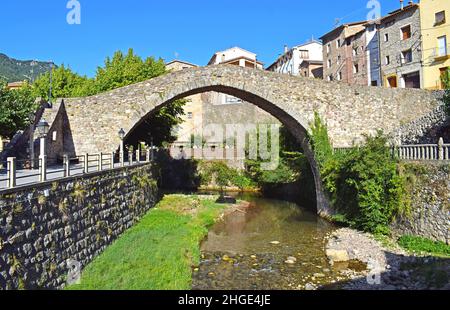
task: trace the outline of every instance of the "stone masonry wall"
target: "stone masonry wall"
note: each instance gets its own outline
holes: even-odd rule
[[[392,226],[393,233],[398,236],[405,235],[415,235],[438,241],[449,243],[450,221],[450,163],[406,163],[404,167],[405,173],[408,177],[412,202],[411,214],[397,219]]]
[[[448,132],[448,127],[450,127],[450,119],[447,114],[444,105],[440,105],[428,114],[410,123],[401,126],[395,134],[399,143],[404,144],[436,144],[438,140],[442,137],[446,143],[450,141],[450,135]]]
[[[79,262],[82,268],[88,264],[122,233],[131,226],[149,209],[155,205],[158,194],[156,184],[151,178],[151,165],[145,164],[140,166],[121,168],[92,174],[82,177],[71,177],[61,180],[0,192],[0,289],[54,289],[64,287],[70,269],[68,263],[73,260]]]

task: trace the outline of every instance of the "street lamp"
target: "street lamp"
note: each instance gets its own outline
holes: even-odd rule
[[[40,181],[42,182],[46,181],[47,177],[47,171],[46,173],[47,168],[46,151],[46,137],[48,133],[49,129],[49,124],[43,119],[41,119],[37,125],[36,128],[40,138],[40,157],[39,155],[40,163]]]
[[[120,145],[120,155],[119,153],[120,159],[120,163],[122,167],[124,164],[124,142],[125,132],[123,128],[121,128],[118,133],[120,140],[121,140]]]
[[[48,133],[49,129],[49,125],[45,119],[41,119],[37,125],[36,124],[36,129],[40,138],[40,156],[45,156],[46,154],[46,137]]]

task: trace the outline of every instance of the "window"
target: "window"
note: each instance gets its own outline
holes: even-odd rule
[[[341,41],[339,38],[336,42],[336,46],[338,49],[341,45]]]
[[[390,65],[390,56],[386,56],[385,59],[385,65]]]
[[[357,56],[358,53],[358,49],[357,48],[353,48],[353,56]]]
[[[411,25],[407,25],[409,26],[406,26],[402,28],[401,29],[402,40],[405,40],[411,38]]]
[[[329,75],[327,78],[328,81],[333,81],[333,79],[332,75]]]
[[[442,11],[435,14],[435,26],[437,25],[444,24],[446,22],[445,11]]]
[[[374,80],[372,81],[371,82],[371,86],[378,86],[378,81]]]
[[[187,113],[188,119],[192,119],[193,117],[193,113],[191,112],[189,112]]]
[[[331,48],[330,44],[327,44],[326,51],[327,49],[327,53],[330,53]]]
[[[342,72],[339,72],[338,75],[338,80],[341,81],[342,79]]]
[[[353,72],[356,74],[357,73],[359,73],[359,65],[358,64],[354,64],[353,68]]]
[[[53,131],[52,136],[52,140],[53,142],[57,141],[57,131]]]
[[[328,59],[327,63],[327,67],[330,68],[331,68],[331,63],[332,65],[331,60],[332,59]]]
[[[446,56],[447,54],[447,43],[446,36],[443,36],[438,38],[438,56]]]
[[[410,48],[409,50],[403,51],[401,57],[402,55],[402,64],[404,64],[412,62],[413,58],[412,60],[412,51]]]
[[[337,60],[337,61],[338,66],[341,62],[341,57],[342,56],[338,55]]]
[[[389,35],[387,32],[384,36],[384,42],[389,42]]]

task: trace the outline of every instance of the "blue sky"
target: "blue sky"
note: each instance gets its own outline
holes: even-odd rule
[[[66,7],[68,0],[48,0],[42,1],[30,0],[10,1],[4,0],[1,5],[0,16],[0,26],[3,31],[0,43],[0,52],[18,59],[52,60],[57,64],[66,64],[79,73],[92,76],[99,65],[103,64],[104,58],[119,49],[126,51],[131,46],[139,56],[155,56],[170,61],[178,54],[180,59],[204,66],[215,52],[234,46],[239,46],[258,54],[258,58],[267,65],[273,62],[282,51],[285,44],[291,46],[300,44],[312,37],[318,38],[333,28],[336,18],[343,18],[341,22],[351,22],[365,19],[369,10],[366,7],[368,0],[215,0],[78,0],[81,4],[81,25],[69,25],[66,21],[66,16],[69,11]],[[399,0],[380,0],[383,14],[399,8]]]

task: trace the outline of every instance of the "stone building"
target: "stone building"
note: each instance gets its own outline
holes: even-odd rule
[[[386,16],[381,18],[379,28],[379,36],[381,67],[381,73],[383,80],[383,85],[389,87],[412,88],[422,88],[422,55],[421,40],[420,17],[419,5],[410,2],[410,4],[390,13]]]
[[[191,135],[195,132],[197,128],[202,126],[203,122],[203,102],[200,94],[198,94],[187,97],[187,102],[184,107],[183,123],[178,126],[175,130],[177,135],[177,143],[188,143],[191,139]],[[197,65],[187,62],[179,60],[175,60],[166,64],[167,71],[173,72],[191,68],[199,67]]]
[[[420,11],[423,58],[423,87],[427,89],[442,89],[441,75],[450,67],[450,16],[450,1],[446,0],[420,0]]]
[[[323,60],[324,64],[323,69],[323,78],[329,81],[336,80],[345,82],[351,84],[364,85],[368,85],[367,61],[366,48],[365,21],[341,25],[321,37],[323,44]]]
[[[267,68],[267,70],[290,75],[317,78],[323,78],[323,46],[321,42],[314,40],[312,40],[289,49],[285,46],[284,54],[279,57],[274,63]]]

